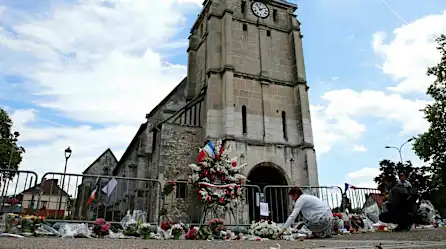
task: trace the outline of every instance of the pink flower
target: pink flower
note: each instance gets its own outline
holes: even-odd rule
[[[225,198],[221,197],[223,198],[220,198],[220,203],[225,203]]]
[[[175,185],[175,181],[174,180],[170,180],[169,182],[171,185]]]
[[[108,232],[109,230],[109,225],[107,224],[105,224],[101,226],[101,231],[104,232]]]
[[[105,220],[103,218],[99,218],[95,220],[94,225],[105,225]]]

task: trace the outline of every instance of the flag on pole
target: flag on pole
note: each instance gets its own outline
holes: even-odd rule
[[[107,185],[102,188],[102,190],[109,198],[110,196],[114,190],[117,185],[118,184],[116,179],[114,178],[112,178],[107,184]]]
[[[356,187],[347,183],[345,183],[345,193],[349,188],[356,189]]]
[[[87,206],[90,206],[92,202],[96,199],[98,187],[100,186],[98,186],[99,180],[99,176],[96,180],[95,184],[93,185],[93,189],[90,195],[90,196],[87,201]]]

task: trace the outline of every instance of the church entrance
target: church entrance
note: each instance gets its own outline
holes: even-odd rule
[[[271,163],[262,163],[255,166],[249,173],[247,177],[249,185],[259,186],[262,192],[265,186],[277,185],[284,186],[288,185],[284,173],[280,167]],[[275,222],[283,222],[287,218],[289,198],[287,194],[288,188],[284,187],[274,187],[270,188],[267,188],[265,195],[265,201],[268,203],[270,214],[269,218]],[[257,188],[248,188],[247,199],[249,207],[249,214],[250,220],[256,221],[260,220],[260,209],[257,205],[258,196],[260,196]]]

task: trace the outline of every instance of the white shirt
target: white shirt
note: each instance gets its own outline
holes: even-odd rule
[[[283,226],[285,229],[289,227],[294,223],[296,218],[300,212],[305,220],[316,220],[323,216],[332,217],[332,213],[331,209],[326,202],[322,201],[318,197],[311,195],[306,194],[302,194],[296,201],[294,205],[294,209]]]

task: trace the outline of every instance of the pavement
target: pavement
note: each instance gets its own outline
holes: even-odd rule
[[[128,248],[142,249],[146,248],[157,249],[244,249],[271,249],[271,247],[282,249],[316,248],[321,249],[372,249],[419,248],[430,249],[439,248],[443,249],[446,248],[446,229],[429,229],[398,233],[382,232],[336,236],[332,239],[316,240],[294,241],[210,241],[166,240],[168,241],[158,240],[122,239],[70,239],[48,238],[12,238],[0,237],[0,249],[94,249],[105,248],[109,249]],[[280,248],[276,245],[280,243]]]

